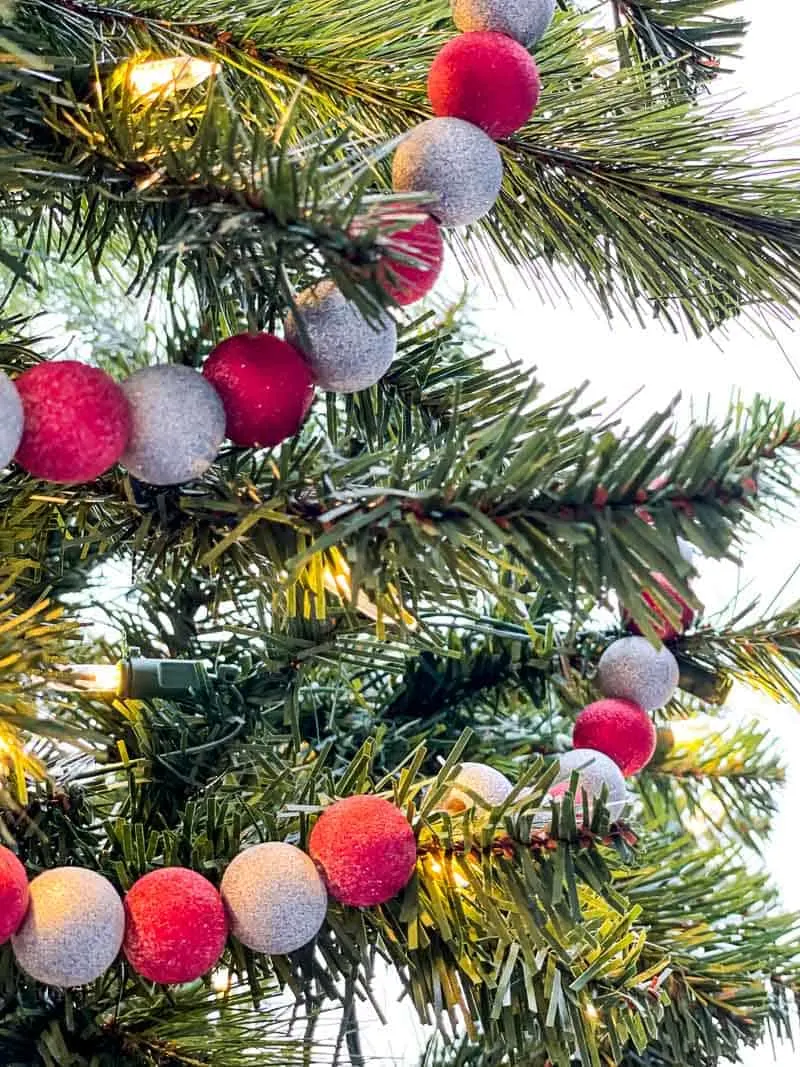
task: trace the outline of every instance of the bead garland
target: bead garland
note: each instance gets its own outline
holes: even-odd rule
[[[145,980],[161,984],[194,982],[213,969],[223,954],[229,933],[252,950],[275,955],[290,953],[313,941],[325,921],[329,897],[353,907],[375,907],[396,897],[412,878],[418,860],[415,833],[402,810],[377,795],[357,795],[335,801],[319,817],[309,838],[309,854],[286,842],[270,842],[252,846],[239,853],[224,871],[219,890],[200,873],[181,867],[160,868],[138,878],[122,900],[110,881],[92,869],[64,866],[43,871],[28,883],[25,869],[10,849],[0,845],[0,945],[10,939],[17,963],[32,979],[64,989],[93,982],[112,966],[121,951],[129,966]]]
[[[418,863],[415,834],[402,809],[376,795],[356,795],[333,802],[317,820],[308,839],[308,854],[286,842],[270,842],[249,847],[236,856],[223,874],[219,890],[200,874],[182,867],[161,868],[139,877],[122,901],[110,882],[95,871],[73,867],[49,869],[28,883],[25,870],[10,850],[0,846],[0,943],[10,938],[18,965],[35,980],[68,989],[100,978],[121,952],[131,967],[145,980],[165,984],[194,981],[210,971],[223,955],[229,932],[251,950],[272,954],[290,953],[313,941],[325,921],[328,897],[351,907],[376,907],[396,897],[410,882]],[[555,803],[567,792],[573,772],[579,776],[574,809],[580,813],[585,795],[590,806],[603,794],[611,819],[618,819],[629,800],[625,778],[639,772],[654,755],[656,731],[646,709],[670,700],[679,677],[672,653],[635,636],[618,639],[605,650],[598,665],[597,682],[605,697],[583,709],[576,719],[572,750],[558,757],[558,774],[548,796]],[[507,801],[513,783],[490,765],[463,762],[438,807],[453,817],[478,804],[489,810]],[[548,816],[542,809],[536,813],[532,835],[543,829]]]
[[[240,447],[272,447],[297,433],[307,416],[316,386],[332,392],[350,393],[371,387],[388,371],[396,352],[396,325],[388,312],[368,318],[328,278],[299,294],[284,324],[284,339],[267,333],[231,336],[214,349],[200,374],[188,367],[169,365],[144,368],[119,385],[102,371],[73,360],[38,364],[12,381],[0,370],[0,470],[13,458],[29,474],[61,485],[94,480],[120,461],[138,481],[160,486],[177,485],[203,475],[215,458],[225,436]],[[453,0],[453,20],[464,32],[442,46],[429,69],[428,96],[435,116],[410,130],[396,148],[392,170],[394,190],[434,197],[423,221],[389,235],[375,277],[392,303],[402,307],[420,299],[433,288],[442,267],[444,251],[441,228],[474,223],[491,209],[500,191],[504,167],[494,140],[510,135],[528,120],[539,98],[539,71],[527,48],[542,36],[554,15],[555,0]],[[370,220],[357,218],[352,232],[363,232]]]

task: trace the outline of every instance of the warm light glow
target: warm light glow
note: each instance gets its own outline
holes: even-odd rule
[[[323,583],[325,590],[337,596],[345,603],[352,603],[353,593],[350,568],[345,558],[337,549],[333,548],[331,554],[332,563],[326,563],[322,570]],[[416,629],[417,619],[403,608],[398,609],[399,597],[394,586],[389,585],[386,590],[391,598],[389,610],[385,606],[382,615],[384,621],[398,623],[397,614],[401,616],[403,624],[409,629]],[[355,606],[359,612],[377,623],[380,616],[378,607],[366,594],[363,590],[359,590],[355,599]]]
[[[226,993],[231,989],[231,971],[224,969],[218,969],[212,975],[211,980],[211,984],[214,991],[221,994]]]
[[[74,688],[85,692],[106,693],[113,693],[117,694],[121,692],[123,678],[121,664],[88,664],[68,665],[66,670],[72,677]]]
[[[220,64],[184,55],[171,58],[130,63],[127,72],[127,85],[133,95],[141,100],[162,96],[168,97],[198,86],[218,72]]]
[[[599,1019],[599,1013],[593,1003],[589,1002],[585,1009],[585,1014],[588,1020],[592,1023],[596,1023]]]
[[[711,722],[707,716],[700,715],[692,718],[670,720],[669,727],[673,737],[675,747],[688,745],[707,739],[709,735],[718,732],[718,726]]]
[[[447,870],[435,858],[431,858],[429,862],[429,869],[437,877],[444,876],[445,878],[449,877],[458,889],[463,889],[469,886],[469,880],[457,870],[450,865]]]

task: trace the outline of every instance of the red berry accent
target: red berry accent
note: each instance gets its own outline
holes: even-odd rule
[[[629,776],[639,773],[650,761],[654,755],[657,739],[657,731],[651,719],[641,706],[631,701],[616,699],[603,699],[584,708],[576,719],[573,732],[573,747],[577,749],[590,748],[605,754],[617,764],[624,775]]]
[[[433,288],[442,268],[444,253],[444,243],[439,226],[433,218],[429,217],[406,230],[394,232],[389,239],[390,249],[383,257],[378,268],[378,279],[382,287],[395,303],[401,306],[412,304],[423,297]],[[416,266],[392,256],[392,250],[420,262],[421,266]]]
[[[187,868],[173,867],[152,871],[136,881],[125,897],[126,927],[123,950],[132,967],[147,980],[164,984],[189,982],[198,979],[212,968],[222,955],[228,931],[227,920],[222,900],[214,886],[203,876]]]
[[[203,376],[217,389],[226,412],[226,435],[237,446],[258,446],[271,447],[296,434],[306,418],[314,397],[314,385],[311,370],[299,351],[287,342],[271,334],[251,334],[243,333],[229,338],[218,345],[210,355],[203,368]]]
[[[417,855],[415,834],[401,810],[383,798],[367,795],[349,797],[336,802],[324,812],[312,830],[308,844],[309,853],[322,872],[331,896],[342,903],[359,907],[368,907],[384,903],[398,894],[409,881],[415,869]]]
[[[131,416],[127,399],[118,385],[104,372],[76,361],[42,362],[22,374],[15,383],[23,404],[24,420],[23,436],[15,458],[24,469],[37,478],[64,484],[92,481],[116,463],[126,447],[131,431]]]
[[[663,610],[649,591],[643,591],[642,598],[658,622],[655,627],[655,633],[663,641],[674,639],[686,630],[692,623],[695,616],[695,612],[664,575],[658,572],[654,572],[651,577],[668,598],[675,602],[676,607],[680,607],[680,629],[676,629]],[[641,636],[642,630],[626,611],[624,619],[628,631]]]
[[[435,115],[456,117],[479,126],[493,139],[506,137],[525,124],[535,109],[540,94],[540,81],[537,66],[525,48],[512,38],[494,31],[477,31],[462,34],[446,43],[434,59],[428,75],[428,94]]]
[[[6,942],[20,927],[28,909],[29,897],[28,881],[25,869],[14,853],[4,846],[0,846],[0,944]]]

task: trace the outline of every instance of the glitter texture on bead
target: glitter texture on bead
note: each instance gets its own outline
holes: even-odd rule
[[[410,880],[415,869],[417,852],[414,833],[403,812],[385,799],[372,795],[358,795],[337,801],[324,812],[314,827],[309,838],[309,853],[323,873],[329,892],[336,900],[352,906],[369,907],[384,903],[398,894]]]
[[[18,448],[23,433],[23,413],[22,402],[15,386],[5,373],[0,370],[0,470],[8,465]]]
[[[132,375],[122,387],[130,403],[133,425],[129,444],[122,457],[122,463],[135,478],[153,485],[174,485],[190,481],[202,475],[214,461],[225,434],[225,412],[220,398],[215,389],[197,371],[185,366],[164,364],[145,368]]]
[[[97,979],[113,964],[122,944],[125,922],[125,914],[121,899],[109,881],[94,871],[77,867],[61,867],[44,871],[30,882],[30,904],[24,921],[12,939],[13,950],[19,966],[35,980],[54,987],[69,988],[84,985]]]
[[[631,636],[614,641],[603,653],[598,664],[597,681],[599,687],[605,696],[619,698],[635,702],[648,711],[663,707],[669,702],[678,685],[680,672],[678,663],[674,655],[664,645],[656,648],[645,637]]]
[[[234,936],[245,945],[255,951],[275,955],[293,952],[310,942],[318,933],[326,917],[328,897],[324,883],[312,859],[293,845],[282,842],[268,842],[248,848],[235,857],[224,873],[221,885],[221,892]]]
[[[353,393],[370,387],[378,382],[389,368],[395,355],[397,338],[394,320],[384,312],[377,322],[369,321],[352,301],[348,301],[331,280],[323,280],[300,294],[296,301],[297,312],[291,311],[285,322],[285,336],[287,341],[303,352],[317,384],[325,390],[342,393]],[[302,328],[296,319],[299,314]]]
[[[506,776],[489,765],[472,762],[465,762],[461,766],[441,804],[442,808],[452,813],[458,813],[475,805],[475,799],[463,790],[467,789],[481,797],[487,807],[495,807],[506,799],[513,788],[512,784]]]
[[[554,16],[556,0],[452,0],[452,17],[457,28],[463,32],[492,31],[503,33],[528,46],[535,44],[543,37]]]
[[[427,209],[442,225],[451,227],[471,224],[484,216],[493,206],[501,188],[503,173],[502,159],[494,141],[478,127],[459,118],[441,117],[424,121],[412,129],[401,141],[396,150],[393,162],[393,188],[399,192],[429,193],[437,198]]]

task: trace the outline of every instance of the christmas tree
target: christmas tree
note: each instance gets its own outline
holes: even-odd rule
[[[800,608],[759,605],[707,618],[691,583],[701,559],[735,559],[745,536],[795,502],[800,420],[784,402],[764,399],[676,432],[672,405],[630,431],[579,390],[552,398],[523,364],[494,361],[467,308],[436,295],[443,255],[470,280],[522,275],[537,301],[587,302],[610,319],[704,335],[792,317],[800,306],[800,183],[783,122],[708,92],[733,67],[747,27],[724,0],[617,0],[588,10],[576,0],[355,1],[305,0],[223,10],[211,0],[18,0],[0,7],[0,272],[0,1064],[70,1067],[366,1063],[360,1030],[391,990],[403,995],[421,1025],[420,1064],[555,1067],[716,1065],[790,1028],[800,979],[800,929],[757,862],[785,770],[767,725],[725,715],[733,682],[800,707]]]

